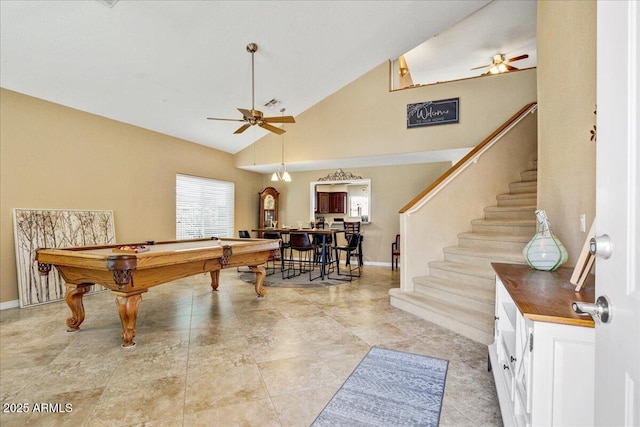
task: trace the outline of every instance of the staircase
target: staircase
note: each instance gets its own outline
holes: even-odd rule
[[[497,195],[497,206],[485,207],[485,218],[471,221],[471,232],[459,233],[457,246],[443,248],[444,260],[429,262],[429,276],[413,277],[414,291],[395,294],[396,298],[404,300],[400,303],[406,310],[423,318],[481,343],[488,344],[493,341],[495,286],[495,274],[491,266],[491,262],[514,263],[526,263],[521,251],[536,232],[537,166],[535,162],[531,169],[521,173],[521,181],[510,183],[510,193]]]

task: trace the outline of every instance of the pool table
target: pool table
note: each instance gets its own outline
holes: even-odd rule
[[[124,244],[105,246],[76,247],[52,249],[38,248],[36,258],[40,274],[47,275],[54,265],[64,280],[67,288],[65,299],[72,315],[67,320],[68,332],[77,332],[84,318],[83,296],[95,283],[106,287],[114,294],[123,329],[123,348],[133,347],[137,314],[142,294],[152,287],[184,277],[209,272],[211,277],[211,288],[218,290],[220,269],[247,265],[256,274],[255,291],[260,298],[265,294],[262,284],[265,276],[264,264],[270,255],[279,253],[279,244],[277,240],[258,239],[208,238],[204,239]]]

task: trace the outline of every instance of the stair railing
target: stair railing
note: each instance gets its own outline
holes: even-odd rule
[[[413,199],[399,211],[400,214],[412,212],[419,209],[422,205],[426,203],[445,186],[458,175],[472,164],[477,162],[482,154],[490,148],[524,118],[528,114],[537,111],[537,103],[533,102],[524,107],[468,153],[460,160]]]
[[[410,254],[416,246],[409,237],[418,235],[427,245],[433,236],[422,236],[408,225],[410,218],[421,210],[439,193],[453,182],[461,174],[471,166],[477,163],[483,155],[522,121],[537,110],[537,103],[533,102],[526,105],[469,152],[460,160],[413,199],[399,211],[400,217],[401,246],[401,264],[400,275],[402,291],[413,291],[412,277],[414,277],[415,268],[409,268],[408,264],[413,261],[406,254]]]

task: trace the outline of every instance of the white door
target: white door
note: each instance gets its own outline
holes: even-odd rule
[[[640,170],[639,123],[640,59],[639,24],[640,2],[603,0],[597,3],[597,128],[596,205],[596,235],[609,235],[613,244],[612,256],[608,259],[596,258],[596,296],[606,295],[610,299],[612,315],[609,323],[596,325],[595,422],[597,426],[640,426],[640,246]]]

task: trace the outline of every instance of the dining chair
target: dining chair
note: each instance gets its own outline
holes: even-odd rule
[[[398,261],[400,254],[400,234],[397,234],[395,240],[391,245],[391,262],[392,270],[394,270],[394,259],[395,261],[395,269],[398,269]]]

